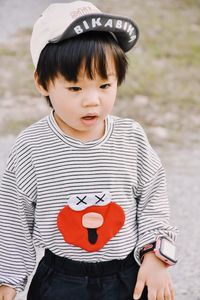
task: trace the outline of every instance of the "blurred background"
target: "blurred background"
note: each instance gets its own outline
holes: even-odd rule
[[[105,12],[120,14],[130,17],[138,24],[140,31],[140,37],[135,49],[128,53],[129,63],[129,69],[125,83],[120,88],[114,113],[120,116],[133,118],[143,126],[151,143],[160,156],[166,170],[168,185],[169,199],[171,207],[171,223],[178,226],[180,230],[180,235],[177,242],[179,262],[171,271],[174,281],[176,300],[200,300],[200,257],[198,253],[198,245],[200,237],[200,178],[200,45],[200,0],[108,0],[93,0],[92,2]],[[33,67],[29,50],[29,42],[33,24],[45,8],[55,1],[45,0],[0,0],[0,175],[2,174],[11,147],[20,131],[47,114],[49,110],[44,99],[38,95],[33,82]],[[18,296],[17,300],[25,300],[25,292]],[[58,2],[71,2],[58,0]]]

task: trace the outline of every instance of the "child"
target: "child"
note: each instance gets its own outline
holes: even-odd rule
[[[176,235],[176,228],[169,226],[169,212],[164,171],[160,161],[150,145],[141,126],[135,121],[110,115],[116,98],[117,88],[124,80],[127,67],[127,59],[125,53],[134,46],[138,38],[138,27],[130,20],[124,17],[104,14],[89,2],[78,1],[71,3],[50,5],[35,24],[31,40],[31,52],[35,70],[35,83],[38,90],[47,100],[52,109],[51,114],[28,128],[21,133],[12,149],[2,181],[0,193],[0,284],[0,299],[13,300],[17,291],[22,291],[35,265],[35,247],[45,248],[45,254],[38,266],[30,286],[27,300],[72,300],[96,300],[112,300],[144,299],[155,300],[174,299],[172,286],[167,266],[176,263],[174,242]]]

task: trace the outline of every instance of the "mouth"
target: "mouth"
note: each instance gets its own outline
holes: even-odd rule
[[[94,243],[95,245],[98,239],[98,236],[96,228],[89,228],[87,229],[88,233],[88,239],[89,243],[94,245]]]
[[[94,115],[93,116],[89,116],[81,117],[85,120],[91,120],[97,117],[98,116]]]
[[[98,213],[94,212],[90,212],[85,214],[84,213],[82,220],[82,224],[86,229],[87,227],[88,235],[88,239],[89,243],[93,245],[97,243],[98,237],[97,228],[101,227],[104,222],[104,219],[102,215]]]
[[[98,119],[98,115],[96,114],[89,114],[87,115],[86,115],[81,118],[82,122],[86,125],[93,125]]]

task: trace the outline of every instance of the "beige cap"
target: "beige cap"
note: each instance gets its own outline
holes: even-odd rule
[[[30,47],[33,63],[36,69],[39,58],[41,52],[48,43],[55,43],[78,35],[88,31],[105,31],[113,33],[120,46],[125,52],[131,49],[135,44],[138,38],[139,32],[135,23],[128,18],[122,16],[107,14],[103,13],[90,2],[79,1],[68,3],[59,3],[51,4],[41,15],[34,25],[30,43]]]

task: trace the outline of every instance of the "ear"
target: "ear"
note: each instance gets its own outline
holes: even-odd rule
[[[36,71],[35,70],[34,77],[34,81],[36,88],[40,94],[44,96],[48,96],[49,94],[47,90],[40,84],[38,75]]]

